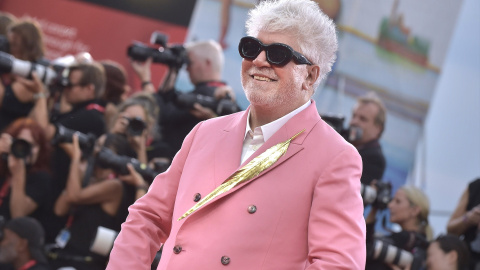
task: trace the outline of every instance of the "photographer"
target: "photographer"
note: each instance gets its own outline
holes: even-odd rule
[[[471,260],[470,268],[475,269],[480,268],[480,178],[477,178],[469,183],[468,186],[463,193],[456,207],[447,224],[447,231],[448,233],[463,237],[464,240],[470,252]]]
[[[386,162],[379,140],[384,130],[385,126],[386,110],[381,100],[375,95],[375,94],[371,93],[363,97],[358,98],[350,121],[348,130],[343,133],[344,137],[356,147],[362,158],[363,167],[361,181],[364,184],[369,185],[372,180],[381,180],[386,166]]]
[[[69,67],[68,82],[64,87],[61,93],[65,100],[71,108],[69,111],[61,112],[53,112],[50,116],[47,105],[47,100],[44,98],[37,99],[35,107],[31,114],[42,126],[46,126],[47,137],[50,141],[57,136],[60,129],[56,128],[60,125],[68,129],[86,134],[92,134],[98,137],[105,132],[105,124],[103,112],[104,108],[99,105],[99,99],[103,94],[105,83],[105,77],[102,66],[97,63],[84,63],[82,64],[76,64]],[[51,162],[51,169],[53,173],[52,184],[52,192],[51,201],[52,205],[65,187],[66,182],[70,165],[70,159],[68,154],[64,149],[59,146],[55,146],[53,152]],[[52,242],[66,221],[66,219],[59,219],[52,214],[52,217],[48,218],[49,225],[45,226],[47,238],[47,242]]]
[[[40,221],[44,221],[45,215],[49,210],[48,200],[50,193],[50,184],[51,178],[48,172],[48,159],[50,151],[49,144],[43,131],[38,124],[31,119],[25,118],[20,118],[11,124],[0,136],[0,152],[2,156],[0,163],[0,214],[7,219],[25,216],[31,216]]]
[[[137,159],[141,164],[145,164],[149,163],[151,168],[158,171],[158,173],[163,172],[170,161],[161,158],[162,149],[160,149],[154,145],[156,120],[159,109],[153,96],[145,92],[141,92],[133,95],[118,106],[118,114],[114,118],[113,124],[109,131],[111,134],[115,134],[124,138],[132,152],[127,155]],[[128,214],[128,207],[145,194],[152,179],[145,179],[138,173],[133,169],[130,174],[117,176],[124,184],[122,203],[118,215],[120,222],[124,221]],[[154,164],[164,164],[164,168],[156,168]],[[107,136],[103,135],[100,139]]]
[[[127,98],[129,93],[131,89],[127,83],[127,79],[126,72],[123,66],[117,62],[110,60],[104,60],[99,63],[103,66],[105,72],[106,82],[105,89],[102,99],[102,106],[105,107],[105,112],[104,114],[106,123],[109,124],[117,112],[117,106]]]
[[[183,141],[186,136],[196,124],[203,120],[209,119],[217,116],[216,112],[209,108],[202,106],[197,102],[191,107],[185,107],[180,105],[177,101],[179,97],[185,97],[185,94],[179,92],[174,89],[177,74],[180,67],[173,66],[169,66],[169,74],[163,84],[155,95],[157,99],[160,109],[159,125],[162,133],[162,140],[166,142],[170,147],[168,157],[172,158],[180,148]],[[211,40],[188,43],[185,47],[188,57],[187,69],[191,82],[195,85],[195,89],[187,94],[197,94],[219,100],[230,97],[232,99],[234,98],[233,91],[225,83],[221,81],[221,76],[224,60],[223,52],[219,44]],[[154,93],[156,88],[151,84],[150,65],[153,60],[149,59],[143,63],[136,61],[132,61],[132,66],[142,81],[143,90]]]
[[[8,47],[8,52],[17,59],[37,63],[41,62],[44,56],[44,51],[43,34],[38,23],[31,19],[23,19],[11,24],[8,28],[6,43],[0,47]],[[13,122],[16,118],[28,116],[34,106],[34,102],[39,96],[24,85],[17,81],[19,77],[8,73],[1,76],[0,91],[0,130],[4,129],[9,123]]]
[[[15,218],[0,226],[0,264],[0,269],[4,270],[8,269],[21,270],[47,270],[51,269],[44,254],[44,231],[40,223],[32,217],[21,217],[19,218]]]
[[[78,270],[87,270],[105,269],[108,256],[97,254],[91,250],[92,243],[96,236],[99,226],[113,230],[117,227],[117,215],[122,199],[122,184],[116,177],[115,172],[111,169],[102,168],[95,163],[91,176],[85,174],[88,172],[86,160],[82,159],[82,152],[79,145],[78,136],[74,135],[72,144],[68,145],[71,155],[70,169],[66,187],[57,200],[54,209],[55,214],[59,216],[68,216],[68,221],[56,240],[59,250],[54,252],[52,265],[56,267],[71,266]],[[112,150],[121,155],[125,146],[124,141],[119,140],[112,144],[108,142],[111,138],[107,138],[105,144],[109,144]],[[87,181],[86,185],[82,184]]]
[[[428,246],[427,240],[431,238],[431,229],[428,224],[429,206],[428,199],[422,191],[415,187],[411,186],[402,186],[397,191],[392,201],[387,205],[390,212],[390,221],[399,225],[402,230],[380,238],[375,236],[375,227],[377,208],[373,206],[365,221],[367,226],[367,257],[366,270],[392,269],[393,262],[396,257],[388,258],[386,251],[389,247],[391,249],[395,247],[397,251],[406,251],[412,254],[416,265],[424,265],[426,257],[426,250]]]

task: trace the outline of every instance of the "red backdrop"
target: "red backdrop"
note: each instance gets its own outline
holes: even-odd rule
[[[95,60],[101,60],[110,59],[118,62],[124,66],[127,71],[130,83],[134,89],[139,89],[140,83],[134,75],[129,63],[126,53],[127,48],[134,40],[148,43],[152,31],[161,31],[169,36],[169,43],[183,43],[187,32],[187,27],[157,20],[102,6],[79,1],[51,0],[34,1],[28,0],[0,0],[0,10],[12,13],[18,17],[29,16],[37,20],[40,24],[44,33],[47,52],[46,58],[50,60],[67,55],[86,51],[90,53]],[[165,67],[161,65],[153,65],[152,72],[154,84],[157,84],[163,77],[166,71]]]

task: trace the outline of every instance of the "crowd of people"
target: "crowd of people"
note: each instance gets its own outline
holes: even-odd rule
[[[249,14],[246,37],[240,39],[239,50],[242,59],[242,82],[250,107],[242,113],[236,104],[234,92],[222,78],[224,59],[221,45],[212,40],[191,42],[184,45],[188,60],[185,64],[194,89],[187,93],[174,88],[180,66],[169,65],[167,77],[157,85],[151,81],[152,58],[142,61],[131,58],[131,66],[142,83],[137,87],[129,87],[124,67],[112,60],[97,60],[85,53],[79,54],[61,73],[55,83],[49,84],[35,71],[27,78],[14,73],[0,73],[0,270],[55,269],[70,267],[77,269],[151,269],[213,269],[229,265],[237,269],[447,269],[480,269],[480,178],[469,185],[448,223],[447,234],[434,239],[429,223],[429,200],[421,190],[412,186],[401,186],[391,197],[382,178],[386,165],[380,142],[386,120],[386,109],[379,97],[371,93],[358,99],[347,128],[337,132],[322,120],[311,97],[334,63],[337,43],[334,23],[310,0],[261,1]],[[41,27],[35,20],[0,12],[0,50],[19,60],[48,65]],[[382,235],[375,231],[378,210],[389,210],[390,221],[401,228]],[[221,110],[201,102],[198,96],[209,97],[215,104],[224,103]],[[364,189],[370,190],[374,199],[367,201]],[[109,234],[111,242],[96,245]],[[370,210],[364,218],[364,208],[367,204]]]

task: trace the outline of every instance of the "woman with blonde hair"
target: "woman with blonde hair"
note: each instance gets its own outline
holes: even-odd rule
[[[405,251],[413,255],[415,259],[415,263],[424,264],[428,245],[428,240],[432,239],[432,231],[428,221],[429,211],[430,207],[428,197],[419,188],[412,186],[402,186],[397,191],[388,205],[391,222],[397,224],[401,227],[401,231],[392,233],[383,237],[378,237],[374,236],[377,209],[374,205],[366,219],[367,231],[367,257],[366,270],[381,269],[390,269],[399,262],[394,258],[389,259],[387,255],[380,252],[380,247],[388,247],[401,251]]]

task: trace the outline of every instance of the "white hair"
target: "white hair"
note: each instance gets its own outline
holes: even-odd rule
[[[185,44],[186,51],[193,53],[197,56],[201,58],[210,60],[210,61],[215,72],[221,73],[224,63],[224,58],[223,51],[219,43],[213,40],[208,40],[204,41],[195,41]]]
[[[310,0],[268,0],[262,2],[249,12],[249,17],[246,24],[247,34],[256,37],[260,31],[272,33],[284,33],[289,34],[297,39],[303,54],[314,64],[320,65],[320,74],[313,88],[315,89],[331,70],[333,64],[336,58],[336,53],[338,46],[335,25],[331,19],[321,11],[317,3]]]

